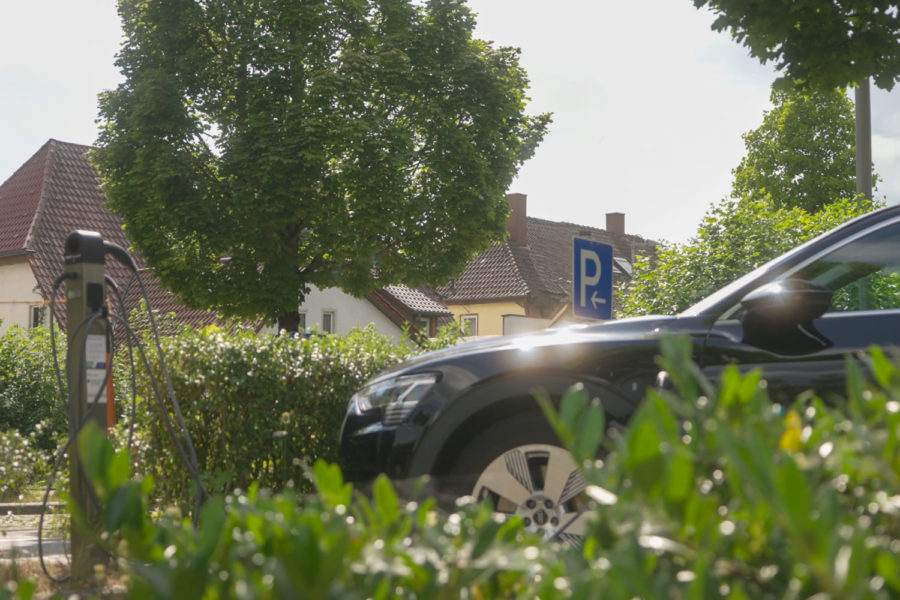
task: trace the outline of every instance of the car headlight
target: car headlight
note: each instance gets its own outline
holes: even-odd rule
[[[401,423],[418,403],[430,387],[437,383],[437,374],[417,374],[378,381],[367,385],[354,395],[351,400],[351,409],[360,414],[377,409],[384,409],[383,422],[387,424]]]

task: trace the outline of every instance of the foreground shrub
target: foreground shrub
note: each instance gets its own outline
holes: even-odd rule
[[[550,416],[578,460],[584,463],[594,518],[581,549],[541,542],[526,534],[518,517],[502,523],[484,507],[464,506],[454,515],[441,514],[432,501],[402,502],[384,478],[375,483],[371,499],[354,497],[335,467],[315,466],[315,495],[269,494],[256,487],[207,504],[196,529],[171,510],[154,522],[145,502],[153,480],[129,481],[129,458],[100,436],[85,435],[79,443],[103,505],[104,545],[123,556],[122,564],[134,572],[129,596],[137,598],[557,598],[900,598],[900,369],[877,349],[862,360],[876,385],[866,386],[859,363],[849,363],[848,400],[841,406],[827,406],[810,394],[783,408],[768,401],[761,375],[727,370],[719,388],[704,380],[690,360],[687,345],[667,341],[665,365],[675,384],[675,392],[651,392],[623,434],[606,442],[611,451],[601,464],[595,458],[603,436],[603,408],[576,388]]]
[[[741,377],[736,367],[726,371],[719,389],[706,382],[689,359],[689,344],[667,343],[665,366],[675,383],[677,392],[650,393],[602,469],[588,468],[588,480],[615,492],[615,502],[600,508],[583,556],[592,568],[569,572],[573,596],[615,598],[900,598],[900,369],[876,348],[863,362],[878,384],[867,387],[859,361],[848,362],[848,399],[842,406],[827,406],[810,394],[797,399],[794,405],[784,407],[770,403],[759,371]],[[576,440],[593,433],[584,429],[585,415],[602,410],[583,399],[568,408],[561,426]],[[583,451],[579,458],[591,462],[593,454]]]
[[[284,336],[258,335],[251,331],[227,331],[220,329],[188,330],[163,340],[163,351],[174,390],[193,441],[205,485],[212,491],[225,492],[237,488],[248,489],[252,483],[279,490],[291,482],[306,486],[302,466],[320,459],[335,462],[340,428],[349,397],[372,375],[412,354],[413,349],[378,333],[372,327],[351,332],[348,336],[315,336],[297,339]],[[138,375],[137,434],[134,446],[136,463],[157,479],[156,491],[161,501],[189,506],[192,483],[171,440],[150,376],[142,368]],[[163,395],[166,390],[157,356],[150,352],[151,370]],[[174,421],[175,415],[167,397],[165,414]],[[118,435],[123,440],[131,423],[124,422]]]
[[[56,436],[68,432],[68,422],[65,391],[60,391],[54,365],[49,330],[43,327],[24,329],[14,325],[0,336],[0,430],[16,430],[24,436],[35,434],[35,441],[38,447],[51,452],[56,449]],[[65,367],[65,342],[61,335],[57,342],[57,347],[61,353],[60,364]],[[43,426],[38,428],[40,422]]]
[[[128,481],[129,461],[123,454],[114,455],[110,444],[100,434],[81,438],[81,448],[105,507],[100,521],[115,535],[105,536],[112,548],[127,552],[122,564],[135,574],[128,597],[141,599],[208,598],[464,598],[477,589],[480,598],[521,598],[530,587],[528,576],[543,551],[523,532],[520,521],[501,523],[484,507],[469,506],[457,515],[440,514],[432,500],[402,503],[385,478],[375,483],[373,501],[352,502],[352,489],[342,481],[339,469],[317,462],[314,478],[318,494],[300,500],[291,490],[273,496],[254,485],[250,490],[212,500],[202,510],[197,529],[171,511],[151,522],[144,496],[152,484],[147,478],[142,482]]]

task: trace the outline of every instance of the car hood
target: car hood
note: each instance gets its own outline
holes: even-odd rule
[[[467,342],[443,349],[426,353],[403,362],[379,374],[373,381],[410,372],[424,371],[450,361],[459,356],[510,350],[517,350],[562,345],[609,342],[658,337],[667,333],[688,332],[707,328],[701,317],[657,316],[645,316],[591,324],[549,329],[535,333],[485,338]]]

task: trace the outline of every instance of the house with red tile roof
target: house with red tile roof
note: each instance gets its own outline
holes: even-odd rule
[[[436,289],[437,294],[467,331],[472,335],[501,335],[542,329],[556,324],[578,322],[572,311],[573,285],[573,238],[582,237],[609,244],[613,247],[614,263],[614,286],[620,286],[631,277],[631,266],[637,253],[654,253],[658,242],[625,233],[623,213],[606,213],[606,229],[527,217],[527,197],[523,194],[508,194],[511,211],[508,221],[508,238],[473,258],[459,277]]]
[[[128,249],[129,243],[120,218],[104,209],[106,198],[101,188],[98,174],[87,157],[91,147],[51,139],[0,186],[0,331],[16,324],[27,327],[45,323],[54,281],[64,268],[64,242],[71,231],[80,230],[97,231],[106,240]],[[405,326],[417,334],[432,335],[438,319],[451,317],[444,305],[420,291],[397,285],[368,293],[364,299],[353,298],[336,290],[343,298],[331,293],[328,302],[320,306],[317,314],[320,320],[309,323],[334,332],[345,332],[354,326],[377,322],[379,331],[398,337]],[[150,307],[161,313],[174,313],[179,321],[198,327],[218,321],[214,313],[185,307],[174,294],[162,287],[152,273],[144,271]],[[124,288],[131,274],[114,261],[107,261],[107,273]],[[65,323],[64,303],[60,301],[56,303],[56,317],[59,323]],[[129,310],[139,303],[137,295],[129,295],[125,302]],[[324,312],[330,311],[331,327],[323,327]]]

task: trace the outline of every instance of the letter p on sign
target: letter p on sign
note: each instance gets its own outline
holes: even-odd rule
[[[594,288],[599,282],[601,278],[602,269],[599,255],[593,250],[582,248],[580,252],[581,258],[580,273],[581,271],[580,300],[580,304],[583,308],[588,305],[590,300],[590,295],[587,288]],[[595,274],[587,275],[592,272]]]

